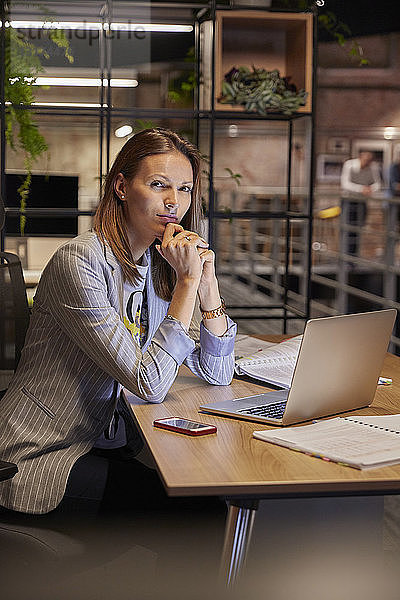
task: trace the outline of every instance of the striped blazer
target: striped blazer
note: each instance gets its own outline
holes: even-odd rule
[[[0,458],[17,463],[19,471],[13,479],[0,483],[0,505],[15,510],[35,514],[45,513],[55,508],[63,497],[70,470],[78,458],[88,452],[111,421],[117,402],[115,381],[146,401],[161,403],[175,379],[179,365],[183,362],[196,374],[212,384],[227,385],[232,380],[234,363],[233,348],[236,326],[228,317],[228,330],[224,336],[216,337],[200,324],[200,342],[196,343],[179,322],[165,319],[169,304],[156,296],[150,276],[146,280],[149,320],[148,338],[142,349],[137,345],[123,323],[120,314],[120,291],[123,284],[122,270],[110,248],[102,243],[94,232],[88,232],[72,240],[57,250],[43,272],[36,295],[30,325],[19,365],[7,392],[0,403]]]

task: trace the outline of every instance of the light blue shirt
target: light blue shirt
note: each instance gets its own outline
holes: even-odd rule
[[[196,343],[193,337],[197,337],[193,326],[188,333],[180,321],[175,319],[164,319],[153,338],[159,341],[161,345],[171,353],[179,364],[185,361],[191,370],[201,377],[201,371],[196,368],[196,361],[190,361],[190,353],[195,350]],[[135,285],[125,281],[121,286],[120,297],[121,317],[137,344],[140,345],[139,324],[132,321],[140,312],[142,305],[143,293],[147,280],[151,275],[149,254],[143,256],[143,263],[137,267],[142,278]],[[199,341],[205,363],[212,371],[212,365],[216,357],[228,356],[233,354],[237,326],[227,315],[227,329],[223,336],[217,336],[211,333],[201,321],[199,332],[200,336]],[[125,425],[123,417],[117,408],[106,431],[97,439],[94,447],[104,449],[115,449],[125,446],[127,442]],[[112,392],[119,396],[123,387],[119,384]],[[147,339],[141,347],[144,352],[152,340]],[[127,306],[129,302],[130,308],[127,316]]]

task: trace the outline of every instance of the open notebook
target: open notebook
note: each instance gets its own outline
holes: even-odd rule
[[[255,438],[296,450],[324,459],[361,469],[392,465],[400,462],[400,414],[385,416],[361,416],[339,417],[299,427],[259,431],[252,433]]]
[[[265,342],[253,338],[253,342],[244,338],[240,339],[235,345],[235,371],[237,375],[245,375],[260,381],[263,381],[289,390],[302,340],[302,335],[300,335],[278,343]]]

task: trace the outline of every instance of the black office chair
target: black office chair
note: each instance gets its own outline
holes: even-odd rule
[[[93,531],[102,524],[94,515],[81,512],[84,507],[79,505],[72,515],[58,517],[51,514],[37,517],[15,513],[0,508],[0,587],[2,600],[25,600],[28,596],[34,600],[43,600],[45,591],[51,589],[61,599],[70,599],[68,587],[72,586],[74,591],[72,595],[77,600],[86,600],[85,591],[94,585],[100,592],[110,577],[112,581],[120,581],[126,570],[126,561],[137,566],[136,574],[131,570],[132,581],[146,572],[148,580],[154,579],[155,554],[132,541],[120,548],[121,556],[114,552],[95,552],[97,545],[93,535],[81,535],[81,521],[86,524],[92,520]],[[30,313],[21,263],[17,255],[0,251],[0,403],[19,361],[29,323]],[[7,476],[13,476],[18,469],[11,463],[0,464]],[[109,593],[115,598],[120,598],[124,592],[122,587],[121,596]]]
[[[2,231],[5,223],[5,209],[3,199],[1,193],[0,194],[0,232]]]
[[[20,258],[14,254],[0,251],[0,399],[8,385],[9,381],[18,364],[29,323],[30,314],[27,300],[26,289]],[[2,196],[0,193],[0,233],[5,225],[5,209]]]
[[[0,540],[3,551],[0,555],[1,588],[6,598],[9,591],[18,595],[19,586],[15,583],[19,573],[30,571],[30,576],[41,563],[51,568],[62,559],[79,556],[82,552],[82,544],[64,534],[50,529],[43,523],[44,527],[38,527],[31,523],[26,517],[11,513],[0,508]],[[18,256],[8,252],[0,252],[0,402],[7,389],[19,361],[29,323],[30,315],[22,267]],[[3,480],[13,476],[17,471],[17,465],[1,461],[0,478]],[[4,206],[0,196],[0,232],[4,224]],[[21,590],[26,589],[23,580]]]
[[[0,252],[0,397],[3,395],[18,364],[29,323],[30,314],[21,264],[18,256],[7,252]]]
[[[18,365],[29,321],[29,310],[22,268],[18,256],[4,252],[0,252],[0,399],[5,392],[13,373]],[[0,461],[0,481],[13,477],[18,470],[16,464]],[[3,201],[0,194],[0,232],[2,231],[5,221],[5,210]]]

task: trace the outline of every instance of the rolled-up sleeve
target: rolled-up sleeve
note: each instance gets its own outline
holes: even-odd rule
[[[214,385],[229,385],[232,380],[234,369],[234,343],[237,330],[237,326],[227,314],[227,328],[225,332],[222,336],[216,336],[206,328],[202,322],[200,323],[199,338],[199,343],[191,354],[186,358],[185,363],[191,370],[194,373],[208,382]]]
[[[211,355],[216,356],[226,356],[230,354],[234,351],[234,344],[237,327],[235,323],[226,314],[227,322],[227,329],[223,336],[216,336],[205,327],[202,322],[200,326],[200,346]]]
[[[178,365],[182,364],[185,359],[195,348],[195,343],[193,339],[189,337],[181,322],[175,319],[173,320],[166,318],[160,325],[152,340],[154,344],[156,344],[172,357]]]

